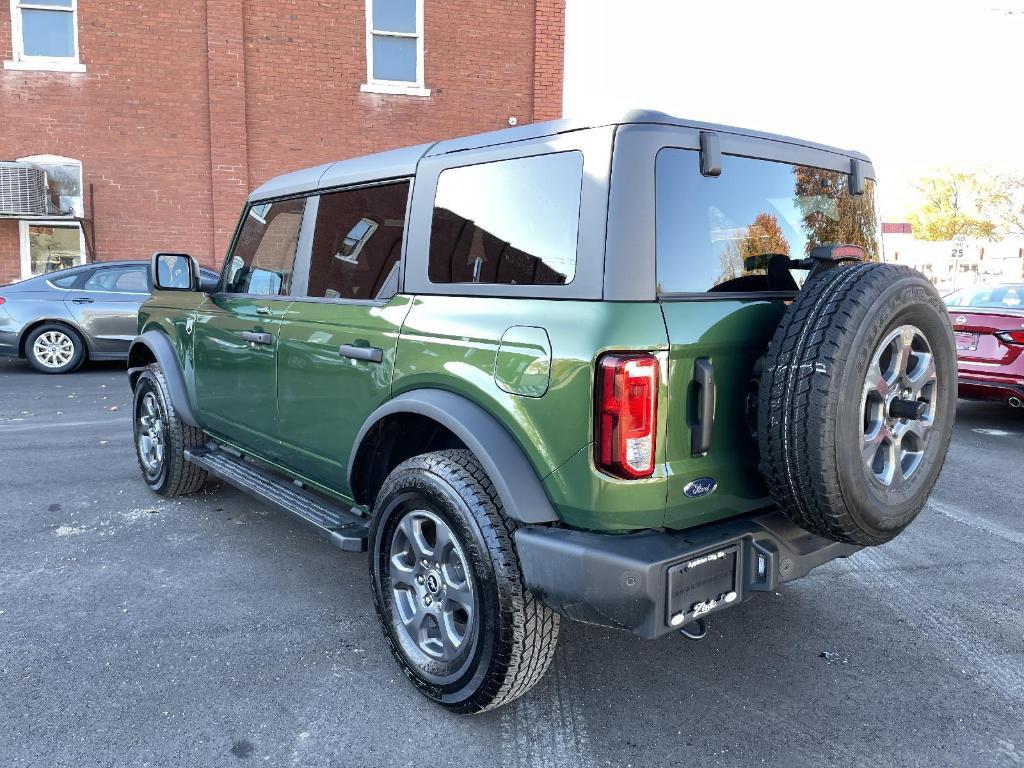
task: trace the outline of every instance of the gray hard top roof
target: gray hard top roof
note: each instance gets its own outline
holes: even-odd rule
[[[563,119],[538,123],[398,149],[334,162],[285,174],[269,180],[254,190],[249,197],[250,202],[383,179],[414,176],[418,162],[424,158],[544,137],[574,131],[611,125],[656,124],[735,134],[819,149],[870,163],[870,159],[863,154],[786,136],[674,117],[658,111],[648,110],[634,110],[614,117],[596,120]]]

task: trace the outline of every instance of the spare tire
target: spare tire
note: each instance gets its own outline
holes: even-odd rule
[[[760,469],[775,500],[797,524],[816,535],[860,545],[879,545],[898,535],[921,511],[941,469],[950,441],[956,406],[957,372],[955,345],[946,310],[935,288],[917,271],[896,265],[863,263],[832,268],[812,278],[786,311],[766,354],[758,402],[758,433]]]

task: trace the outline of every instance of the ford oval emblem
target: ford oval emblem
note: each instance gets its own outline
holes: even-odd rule
[[[686,496],[692,498],[705,496],[713,492],[717,487],[717,482],[714,478],[708,477],[702,477],[694,480],[687,484],[683,489]]]
[[[955,320],[956,325],[962,325],[966,324],[966,317],[962,315],[958,316]]]

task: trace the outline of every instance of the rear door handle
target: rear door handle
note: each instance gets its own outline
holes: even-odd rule
[[[697,416],[693,426],[691,437],[691,454],[697,456],[706,454],[710,448],[713,425],[715,401],[715,387],[713,366],[709,358],[697,358],[694,363],[694,380],[697,386]]]
[[[266,345],[272,344],[273,338],[270,333],[254,332],[246,331],[241,333],[242,339],[251,342],[255,344]]]
[[[71,299],[72,302],[78,304],[84,304],[93,303],[94,299],[87,297],[78,297]]]
[[[346,344],[339,346],[338,352],[340,356],[352,359],[378,363],[382,362],[383,356],[383,352],[381,348],[358,346]]]

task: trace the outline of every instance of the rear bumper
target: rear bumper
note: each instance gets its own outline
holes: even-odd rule
[[[996,378],[990,374],[980,375],[961,372],[958,378],[958,394],[961,398],[977,400],[995,400],[1004,401],[1011,397],[1016,397],[1024,400],[1024,381],[1016,377]]]
[[[779,511],[732,519],[679,532],[648,531],[622,535],[595,533],[537,526],[520,527],[515,534],[518,553],[526,583],[538,598],[563,616],[582,622],[631,631],[645,638],[654,638],[679,627],[671,625],[671,597],[669,593],[669,569],[705,554],[736,547],[736,597],[727,604],[734,606],[760,592],[774,591],[779,584],[801,577],[820,564],[858,552],[860,547],[819,538],[794,525]]]

